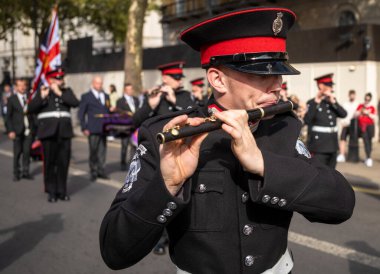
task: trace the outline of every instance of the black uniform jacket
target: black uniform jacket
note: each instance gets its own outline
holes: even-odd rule
[[[126,268],[136,263],[149,253],[155,245],[166,226],[170,240],[170,253],[172,261],[181,269],[193,273],[260,273],[274,266],[286,249],[289,225],[294,211],[298,212],[312,222],[338,224],[348,219],[352,215],[355,199],[353,190],[341,174],[307,157],[307,149],[296,148],[301,122],[290,113],[275,116],[272,120],[261,121],[254,135],[264,158],[265,176],[261,177],[244,171],[242,167],[231,151],[231,138],[221,130],[210,132],[202,144],[197,170],[185,183],[179,195],[174,197],[167,191],[160,170],[159,147],[154,137],[174,115],[186,113],[191,116],[205,116],[206,110],[195,107],[179,113],[156,117],[147,121],[141,126],[139,134],[139,146],[131,164],[124,187],[118,192],[102,223],[100,231],[100,244],[102,257],[108,266],[113,269]],[[243,259],[248,255],[254,256],[254,265],[246,267]],[[253,228],[253,233],[244,233],[244,228],[247,224]]]
[[[338,133],[336,132],[327,133],[323,132],[317,132],[312,130],[313,125],[314,126],[328,127],[332,128],[337,126],[337,118],[342,118],[346,117],[347,113],[345,109],[337,103],[332,104],[325,100],[322,100],[320,104],[318,104],[312,99],[307,102],[308,110],[304,117],[304,121],[308,126],[308,147],[311,152],[328,153],[335,153],[338,149]]]
[[[16,94],[14,95],[13,95],[8,98],[7,109],[7,127],[8,132],[12,132],[12,131],[16,133],[16,135],[23,135],[25,130],[24,117],[26,115],[28,120],[30,133],[33,135],[35,131],[35,122],[32,115],[24,113],[24,110]]]
[[[59,98],[51,89],[49,95],[43,100],[39,90],[31,101],[28,106],[28,112],[31,113],[39,114],[51,112],[70,112],[71,107],[76,107],[80,104],[78,100],[70,88],[61,88],[62,94]],[[37,130],[37,136],[39,139],[43,139],[51,137],[70,138],[74,136],[70,117],[53,117],[49,118],[37,119],[38,123]]]
[[[133,120],[135,126],[138,127],[146,120],[154,116],[166,114],[186,109],[190,106],[196,105],[195,103],[191,98],[191,94],[187,91],[181,90],[175,92],[176,98],[176,104],[174,105],[166,100],[163,95],[158,106],[153,110],[148,103],[148,98],[145,98],[144,102],[140,109],[136,111]]]

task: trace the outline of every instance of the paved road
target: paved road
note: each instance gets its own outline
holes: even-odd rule
[[[125,174],[119,171],[119,146],[111,143],[107,155],[108,163],[106,168],[113,180],[91,183],[88,179],[87,143],[82,138],[76,138],[73,143],[73,155],[69,188],[72,199],[70,202],[47,203],[46,196],[42,191],[42,167],[40,162],[32,162],[32,172],[35,177],[35,181],[26,181],[12,182],[12,162],[11,143],[0,135],[0,173],[2,177],[0,191],[0,272],[5,274],[16,273],[29,273],[33,274],[48,273],[60,274],[67,273],[114,273],[103,264],[99,253],[98,232],[101,220],[109,206],[117,190],[122,184]],[[344,224],[336,226],[317,224],[312,224],[296,213],[291,229],[289,244],[295,257],[296,263],[293,273],[369,273],[380,273],[380,239],[378,233],[380,226],[378,215],[380,211],[380,194],[369,194],[357,192],[357,204],[353,218]],[[168,256],[158,256],[151,254],[138,264],[122,273],[166,274],[175,273],[175,269]],[[349,178],[362,182],[362,186],[366,188],[366,176],[360,177],[360,171]],[[375,159],[375,165],[380,167],[379,158]]]

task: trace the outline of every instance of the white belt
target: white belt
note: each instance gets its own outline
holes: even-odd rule
[[[337,126],[333,127],[316,126],[314,126],[310,129],[314,132],[329,133],[334,133],[338,132],[338,128]]]
[[[286,251],[281,257],[278,261],[272,268],[265,271],[261,274],[288,274],[292,269],[294,265],[291,255],[288,249]],[[177,274],[192,274],[188,272],[180,269],[180,268],[177,267]]]
[[[46,112],[38,114],[37,118],[39,119],[52,118],[59,118],[64,117],[71,118],[71,116],[70,112],[64,111],[49,111],[51,112]]]

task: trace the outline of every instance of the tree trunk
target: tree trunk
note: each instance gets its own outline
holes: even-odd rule
[[[139,93],[142,91],[142,78],[143,44],[143,29],[145,14],[147,8],[147,4],[148,0],[131,0],[131,4],[129,10],[128,25],[125,42],[125,58],[124,62],[125,82],[130,82],[133,86],[135,91]]]

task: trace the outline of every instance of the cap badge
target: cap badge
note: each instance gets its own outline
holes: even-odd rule
[[[272,28],[273,31],[275,36],[277,36],[281,31],[283,26],[283,22],[281,18],[283,17],[283,13],[282,12],[278,12],[277,14],[277,18],[273,21]]]
[[[272,66],[273,65],[269,64],[265,67],[268,69],[268,73],[272,73]]]

